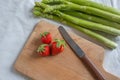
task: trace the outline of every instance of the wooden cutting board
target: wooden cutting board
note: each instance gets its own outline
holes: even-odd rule
[[[66,47],[64,51],[60,54],[55,56],[43,57],[36,56],[36,50],[41,43],[39,39],[40,38],[39,34],[44,32],[47,31],[51,33],[53,38],[63,39],[58,30],[56,26],[45,21],[42,21],[38,23],[33,31],[25,45],[18,58],[16,61],[15,66],[14,66],[16,70],[33,79],[34,80],[96,80],[93,73],[91,73],[89,67],[86,67],[81,61],[70,48],[68,45]],[[106,78],[106,80],[120,80],[116,77],[104,71],[103,67],[102,66],[103,59],[104,55],[104,50],[103,48],[76,35],[71,32],[68,32],[75,41],[83,50],[86,54],[101,71]]]

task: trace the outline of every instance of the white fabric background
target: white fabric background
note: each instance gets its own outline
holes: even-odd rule
[[[13,65],[17,57],[25,43],[25,42],[30,34],[36,23],[40,21],[42,19],[37,19],[33,17],[31,10],[33,8],[34,4],[34,0],[0,0],[0,80],[28,80],[28,78],[20,74],[14,70]],[[119,77],[120,77],[120,39],[118,36],[115,40],[119,45],[116,49],[112,50],[111,51],[106,49],[104,61],[103,66],[105,70]],[[116,8],[120,9],[119,3],[120,5],[120,0],[94,0],[96,1],[105,4],[109,6],[112,6]],[[50,21],[51,22],[58,25],[57,23]]]

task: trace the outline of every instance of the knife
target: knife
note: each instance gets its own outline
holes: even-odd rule
[[[87,56],[83,51],[74,41],[69,35],[65,29],[61,26],[59,26],[58,29],[62,36],[70,47],[77,56],[81,59],[83,63],[87,65],[92,71],[97,78],[97,80],[105,80],[105,77],[103,75],[98,69],[92,62],[89,58],[88,56],[87,58]]]

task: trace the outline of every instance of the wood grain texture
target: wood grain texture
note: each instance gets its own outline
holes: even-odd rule
[[[63,39],[58,30],[56,26],[45,21],[42,21],[38,23],[32,33],[25,45],[18,58],[14,66],[16,70],[33,79],[34,80],[96,80],[93,73],[91,73],[90,69],[84,64],[82,62],[73,52],[68,45],[66,46],[65,50],[61,54],[54,56],[44,57],[40,57],[35,54],[36,52],[37,47],[41,44],[41,41],[39,39],[39,34],[44,32],[47,31],[51,33],[53,38]],[[106,80],[120,80],[116,77],[104,71],[103,67],[102,66],[103,59],[104,55],[104,49],[101,47],[78,36],[71,32],[69,32],[70,35],[75,41],[83,50],[86,54],[93,62],[103,74],[106,78]]]

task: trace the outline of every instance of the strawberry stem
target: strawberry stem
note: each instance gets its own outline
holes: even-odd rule
[[[43,32],[45,33],[40,33],[40,37],[46,37],[47,34],[49,34],[49,32]]]
[[[47,47],[47,44],[43,44],[39,46],[37,50],[37,52],[44,52],[45,48],[46,45]]]
[[[55,42],[58,44],[56,45],[59,49],[60,47],[61,46],[65,47],[66,45],[65,41],[63,40],[55,39]]]

